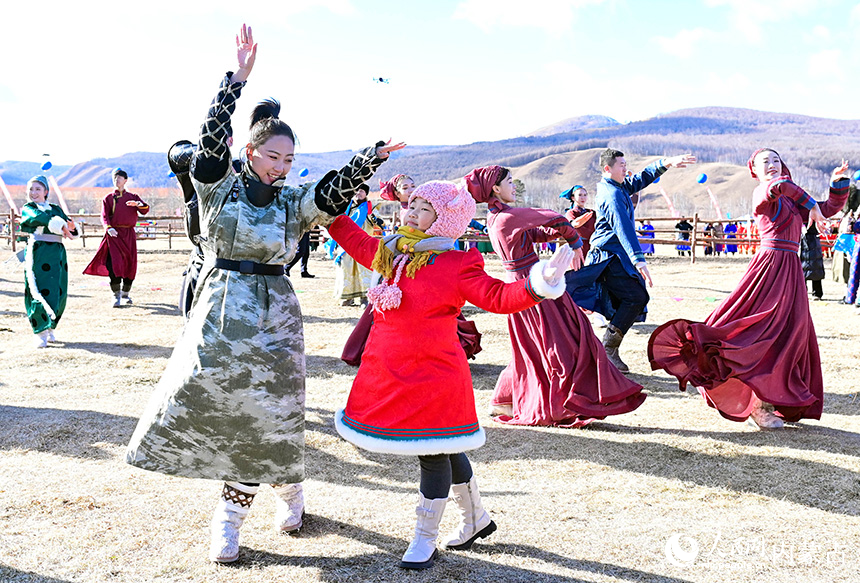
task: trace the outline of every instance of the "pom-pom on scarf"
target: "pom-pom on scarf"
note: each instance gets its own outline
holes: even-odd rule
[[[414,278],[419,269],[428,264],[434,255],[454,248],[455,240],[445,237],[434,237],[412,227],[404,226],[399,228],[395,234],[387,236],[381,240],[372,264],[372,269],[382,277],[383,282],[367,291],[368,300],[373,304],[375,310],[380,312],[399,307],[402,299],[402,292],[398,285],[405,267],[407,277]],[[386,282],[392,280],[391,284]]]

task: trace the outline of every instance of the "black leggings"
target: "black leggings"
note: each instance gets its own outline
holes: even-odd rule
[[[469,482],[473,474],[471,466],[465,452],[455,454],[443,454],[423,456],[418,456],[421,471],[420,486],[420,491],[425,498],[430,499],[447,498],[452,484],[460,484]]]
[[[110,253],[108,253],[105,264],[106,268],[107,268],[110,281],[110,287],[113,293],[120,291],[120,284],[122,287],[122,291],[129,292],[132,286],[133,279],[117,277],[114,273]]]

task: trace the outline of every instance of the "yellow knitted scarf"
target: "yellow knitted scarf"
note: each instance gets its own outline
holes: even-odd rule
[[[404,254],[411,254],[411,260],[406,268],[406,275],[413,279],[418,270],[429,262],[433,254],[438,254],[442,252],[433,250],[420,252],[415,252],[414,248],[417,242],[433,237],[412,227],[400,226],[396,234],[401,236],[396,243],[397,250]],[[372,269],[381,275],[384,281],[394,277],[394,264],[395,254],[380,240],[378,248],[372,264]]]

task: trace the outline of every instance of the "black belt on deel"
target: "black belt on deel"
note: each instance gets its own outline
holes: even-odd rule
[[[272,275],[281,276],[285,274],[285,270],[283,265],[269,264],[262,264],[250,261],[237,261],[220,258],[217,258],[215,262],[215,268],[239,272],[243,274],[264,275]]]

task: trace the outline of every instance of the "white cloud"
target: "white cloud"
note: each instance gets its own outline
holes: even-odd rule
[[[830,45],[832,40],[832,35],[830,30],[828,27],[821,25],[817,25],[810,30],[803,33],[803,39],[805,43],[813,46],[820,47],[826,45]]]
[[[680,30],[674,37],[666,37],[658,36],[653,39],[666,54],[682,59],[689,59],[693,57],[696,52],[696,46],[702,41],[716,38],[716,34],[709,30],[701,27],[691,29]]]
[[[777,5],[770,0],[705,0],[705,5],[711,7],[727,7],[731,13],[730,19],[736,29],[745,39],[748,43],[757,45],[764,43],[764,28],[769,24],[782,21],[798,15],[804,15],[815,8],[815,3],[804,0],[781,0]]]
[[[850,12],[849,21],[850,26],[856,26],[860,25],[860,3],[856,4]]]
[[[844,74],[843,60],[842,51],[838,49],[827,49],[811,55],[807,58],[808,73],[812,78],[819,79],[828,79],[835,80],[841,78]]]
[[[521,0],[464,0],[454,10],[453,18],[466,20],[471,22],[487,33],[496,27],[527,27],[543,29],[553,34],[560,34],[570,29],[579,10],[589,5],[601,4],[604,0],[532,0],[525,2]]]

